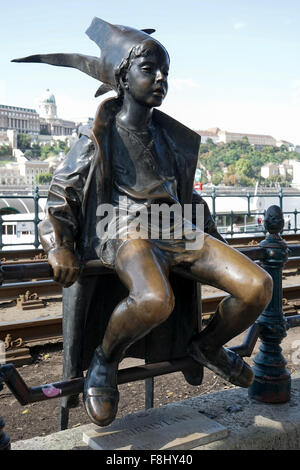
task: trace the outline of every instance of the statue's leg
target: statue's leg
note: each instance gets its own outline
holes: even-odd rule
[[[237,385],[248,387],[254,378],[249,366],[237,355],[222,347],[233,338],[244,331],[254,322],[270,301],[272,294],[272,279],[266,272],[238,251],[208,235],[204,241],[202,249],[195,253],[194,261],[180,264],[176,268],[200,282],[214,286],[231,294],[221,302],[208,326],[193,338],[190,349],[192,357],[210,368]]]
[[[115,264],[116,271],[120,279],[129,290],[129,296],[118,304],[111,316],[101,345],[96,350],[86,377],[84,391],[84,400],[86,409],[93,422],[101,426],[109,424],[115,417],[117,411],[118,397],[117,384],[116,380],[118,365],[128,347],[144,336],[162,322],[166,320],[173,310],[174,306],[174,296],[167,277],[168,271],[167,264],[163,257],[159,258],[153,251],[150,243],[145,240],[127,240],[118,251]]]

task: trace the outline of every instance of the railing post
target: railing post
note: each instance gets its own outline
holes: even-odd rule
[[[215,222],[216,214],[215,202],[216,196],[215,187],[213,187],[211,192],[212,204],[212,217]]]
[[[283,194],[282,187],[280,187],[279,190],[278,194],[279,200],[279,205],[281,210],[283,210]]]
[[[248,214],[246,215],[251,216],[251,209],[250,200],[251,196],[249,192],[247,194],[247,206]]]
[[[291,380],[290,373],[286,367],[287,362],[283,356],[280,344],[282,340],[286,335],[286,326],[287,322],[282,310],[282,269],[288,257],[288,247],[286,243],[279,234],[283,227],[284,221],[282,210],[277,206],[270,206],[267,211],[264,223],[265,227],[268,232],[264,241],[259,244],[265,251],[265,257],[262,266],[271,276],[273,280],[273,293],[272,298],[269,304],[256,322],[260,328],[260,332],[259,336],[261,340],[260,350],[254,359],[254,365],[253,370],[255,377],[253,384],[249,387],[248,392],[250,397],[266,403],[283,403],[289,401],[290,397]]]
[[[38,223],[40,222],[39,215],[39,208],[38,204],[39,198],[39,190],[38,186],[35,186],[34,191],[34,209],[35,213],[34,222],[34,236],[35,234],[34,245],[37,250],[40,244],[38,234]]]
[[[3,219],[0,213],[0,251],[2,250],[3,246],[3,241],[2,237],[3,231]]]

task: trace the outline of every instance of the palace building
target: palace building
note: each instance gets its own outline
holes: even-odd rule
[[[34,109],[0,104],[0,132],[14,131],[18,134],[29,134],[36,137],[40,135],[57,136],[61,136],[61,138],[71,136],[73,131],[77,128],[75,122],[62,119],[57,116],[57,107],[54,95],[47,89],[40,99],[38,112]]]
[[[33,109],[4,105],[0,105],[0,132],[2,132],[10,130],[14,130],[18,133],[28,134],[35,135],[39,135],[40,131],[40,119],[38,113]]]

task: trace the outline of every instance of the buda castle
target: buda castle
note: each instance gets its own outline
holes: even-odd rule
[[[57,116],[57,107],[55,97],[48,88],[38,102],[38,111],[34,109],[15,106],[4,105],[0,104],[0,140],[4,143],[5,139],[9,141],[11,146],[15,147],[13,140],[16,139],[17,134],[30,134],[35,141],[38,136],[40,143],[47,143],[53,140],[64,139],[72,136],[72,133],[76,131],[77,125],[75,122],[62,119]]]
[[[38,109],[26,108],[16,106],[0,105],[0,146],[8,144],[13,160],[2,163],[0,169],[0,184],[11,185],[28,185],[35,184],[37,176],[43,173],[53,170],[60,162],[63,157],[63,151],[58,155],[51,156],[44,161],[27,156],[18,148],[17,141],[18,134],[26,134],[30,137],[31,143],[37,142],[42,146],[47,144],[54,145],[60,140],[64,141],[69,147],[78,139],[77,132],[78,127],[82,124],[86,124],[92,122],[91,118],[79,123],[59,118],[57,114],[57,107],[54,95],[47,89],[38,102]]]

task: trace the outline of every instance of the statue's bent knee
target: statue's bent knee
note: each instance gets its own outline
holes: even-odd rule
[[[152,325],[158,325],[167,319],[173,311],[175,303],[174,296],[172,292],[162,294],[150,293],[144,293],[136,302],[136,307],[138,312],[142,318],[143,321]]]
[[[273,281],[271,277],[267,272],[264,271],[253,279],[245,295],[244,299],[248,306],[253,308],[260,313],[267,306],[271,299],[273,290]]]

